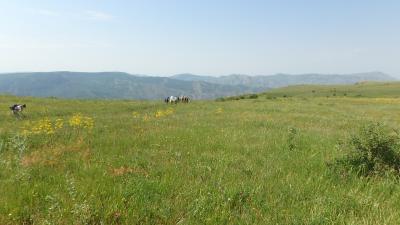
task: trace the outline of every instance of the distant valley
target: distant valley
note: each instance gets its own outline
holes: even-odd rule
[[[142,76],[119,72],[102,72],[94,73],[61,71],[54,72],[10,73],[0,75],[0,93],[22,96],[54,97],[67,98],[91,98],[114,99],[158,99],[173,95],[187,95],[194,99],[211,99],[224,96],[241,95],[239,94],[262,92],[274,88],[303,84],[351,84],[363,81],[393,81],[397,79],[380,72],[376,72],[341,75],[306,74],[298,75],[279,74],[267,76],[230,75],[217,77],[188,74],[181,74],[169,77],[162,77]]]

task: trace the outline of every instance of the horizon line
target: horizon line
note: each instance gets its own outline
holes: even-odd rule
[[[378,73],[395,78],[398,77],[397,76],[383,72],[378,70],[374,71],[359,72],[347,73],[321,73],[317,72],[295,73],[286,73],[280,72],[269,74],[254,74],[238,73],[234,73],[218,75],[208,75],[192,73],[188,72],[178,73],[167,75],[146,74],[142,73],[135,73],[120,71],[111,71],[113,70],[107,71],[84,71],[62,70],[52,70],[50,71],[28,71],[6,72],[0,72],[0,75],[11,74],[37,73],[123,73],[135,76],[154,77],[170,77],[182,75],[188,75],[206,77],[214,77],[239,76],[247,76],[251,77],[264,76],[289,75],[291,76],[312,75],[336,75],[345,76],[356,75],[367,74]]]

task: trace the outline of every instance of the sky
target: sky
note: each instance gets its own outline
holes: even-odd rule
[[[346,74],[371,71],[381,71],[400,78],[400,1],[396,0],[157,0],[0,0],[0,73],[11,72],[44,71],[120,71],[136,74],[163,76],[185,73],[216,76],[232,74],[269,75],[277,73],[301,74],[308,73]]]

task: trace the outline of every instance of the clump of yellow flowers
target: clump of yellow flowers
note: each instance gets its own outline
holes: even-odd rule
[[[83,116],[83,115],[79,113],[73,115],[66,124],[62,118],[58,118],[52,121],[47,117],[38,121],[28,122],[24,127],[22,134],[26,135],[30,135],[43,134],[50,135],[54,134],[58,131],[69,126],[70,127],[75,128],[92,129],[94,126],[94,122],[93,118],[87,116]]]
[[[83,114],[77,113],[71,117],[69,121],[69,125],[74,128],[83,128],[92,129],[94,125],[94,121],[93,118],[86,116],[81,115]]]
[[[45,134],[50,135],[55,133],[55,128],[53,125],[52,121],[48,118],[45,118],[31,124],[28,124],[28,128],[26,128],[23,130],[23,134],[27,135],[30,134]]]
[[[174,113],[173,109],[170,108],[166,110],[159,110],[155,113],[155,117],[158,118],[170,115]]]
[[[160,118],[168,116],[174,113],[174,110],[171,108],[169,108],[165,110],[157,110],[154,114],[154,118]],[[144,122],[150,121],[152,118],[152,114],[148,114],[147,113],[143,114],[142,118]],[[135,111],[136,112],[132,112],[132,116],[135,118],[139,118],[140,117],[140,113]]]

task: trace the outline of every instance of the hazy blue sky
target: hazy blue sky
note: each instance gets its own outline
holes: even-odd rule
[[[206,75],[219,75],[235,73],[249,74],[298,73],[316,72],[321,73],[349,73],[369,71],[382,71],[400,77],[400,1],[396,0],[259,0],[144,0],[140,1],[128,0],[0,0],[0,72],[69,70],[78,71],[123,71],[132,73],[156,75],[169,75],[187,72]]]

